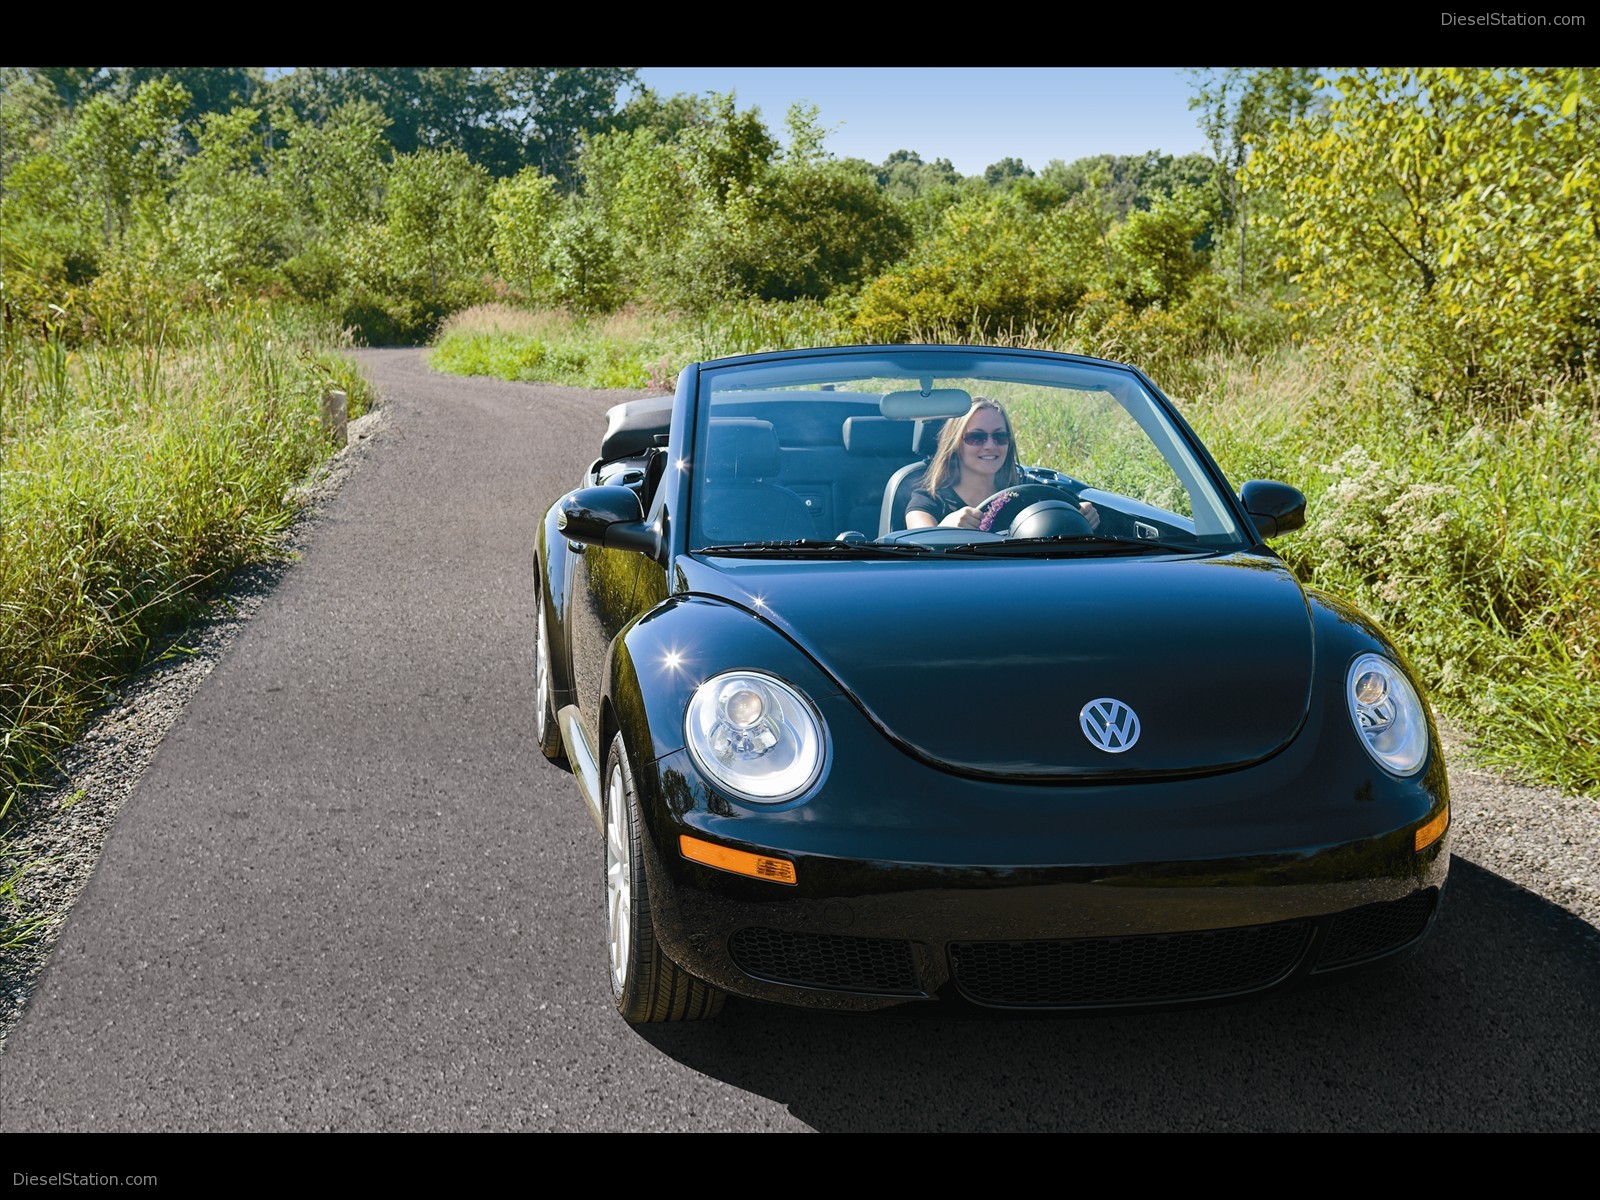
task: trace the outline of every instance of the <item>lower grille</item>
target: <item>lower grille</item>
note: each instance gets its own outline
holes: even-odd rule
[[[854,992],[921,995],[922,991],[916,977],[910,944],[903,940],[797,933],[767,928],[747,927],[734,933],[729,947],[735,964],[749,976],[773,982]]]
[[[1317,970],[1350,965],[1395,951],[1418,938],[1425,930],[1437,904],[1438,890],[1430,888],[1399,900],[1369,905],[1337,915],[1330,923],[1327,938],[1316,966]]]
[[[1168,1002],[1234,995],[1265,988],[1289,975],[1304,955],[1312,927],[1309,922],[1295,921],[1269,925],[1177,934],[1043,941],[953,943],[950,947],[952,974],[958,988],[969,1000],[991,1006],[1057,1008]]]

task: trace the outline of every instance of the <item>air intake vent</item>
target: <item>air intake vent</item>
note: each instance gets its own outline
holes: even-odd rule
[[[1058,1008],[1169,1002],[1235,995],[1268,987],[1290,974],[1305,952],[1312,926],[1307,921],[1213,931],[1130,937],[1040,941],[953,943],[950,948],[952,973],[960,992],[975,1002],[991,1006]]]
[[[1437,904],[1438,890],[1430,888],[1399,900],[1370,905],[1343,913],[1333,918],[1316,969],[1320,970],[1352,965],[1396,951],[1420,937],[1426,929]]]
[[[749,976],[774,982],[845,991],[905,995],[923,994],[917,981],[909,942],[900,940],[800,933],[752,927],[739,930],[731,938],[731,954],[737,966]]]

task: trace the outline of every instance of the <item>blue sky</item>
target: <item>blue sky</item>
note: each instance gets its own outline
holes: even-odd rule
[[[817,105],[832,154],[880,163],[896,149],[914,150],[925,159],[948,158],[962,175],[980,174],[990,164],[1008,156],[1018,158],[1037,171],[1054,158],[1067,162],[1098,153],[1139,154],[1152,149],[1175,155],[1208,150],[1188,101],[1193,92],[1191,78],[1178,68],[971,67],[704,67],[639,67],[642,82],[664,95],[685,92],[735,92],[740,110],[758,107],[767,126],[781,139],[788,107],[797,100]]]

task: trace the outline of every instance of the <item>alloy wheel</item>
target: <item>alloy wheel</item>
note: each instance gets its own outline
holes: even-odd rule
[[[621,996],[626,985],[632,946],[632,878],[629,823],[627,812],[629,801],[620,767],[614,765],[608,782],[606,810],[606,895],[608,930],[608,952],[614,992]]]

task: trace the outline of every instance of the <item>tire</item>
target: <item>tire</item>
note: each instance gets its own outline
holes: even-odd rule
[[[704,1019],[717,1016],[723,1008],[725,993],[682,970],[661,949],[654,937],[647,881],[642,865],[640,815],[633,771],[620,733],[612,740],[605,765],[605,819],[608,970],[613,998],[620,1016],[632,1024]]]
[[[569,766],[553,705],[553,678],[551,670],[548,631],[542,595],[535,594],[537,609],[535,655],[536,686],[535,703],[536,737],[541,752],[547,760],[563,768]]]

